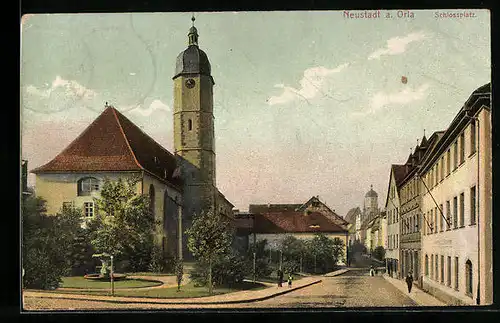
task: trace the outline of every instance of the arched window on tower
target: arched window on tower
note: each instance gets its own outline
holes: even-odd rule
[[[150,204],[150,211],[153,216],[155,215],[155,190],[153,184],[150,184],[149,190]]]
[[[188,121],[188,130],[191,131],[192,129],[192,121],[190,118]]]

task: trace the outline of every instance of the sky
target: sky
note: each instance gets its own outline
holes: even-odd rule
[[[342,217],[352,208],[363,205],[364,195],[372,186],[379,195],[379,206],[384,207],[391,164],[403,164],[426,131],[427,139],[434,131],[445,130],[471,93],[491,80],[490,33],[490,15],[488,10],[473,10],[474,17],[444,18],[434,10],[406,11],[407,16],[398,18],[398,11],[381,11],[379,18],[347,18],[343,11],[195,12],[200,48],[208,54],[214,80],[214,102],[217,187],[239,210],[247,210],[249,204],[286,203],[301,203],[316,195]],[[191,13],[105,13],[99,14],[49,14],[23,16],[21,27],[21,155],[29,161],[29,171],[51,160],[84,130],[105,108],[105,101],[114,106],[165,148],[173,152],[173,77],[177,55],[187,47],[187,34],[191,24]],[[36,188],[35,177],[31,173],[28,183]]]

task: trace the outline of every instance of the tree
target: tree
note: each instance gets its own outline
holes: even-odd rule
[[[155,219],[149,207],[149,199],[147,195],[141,195],[136,192],[137,178],[130,178],[124,181],[120,178],[116,181],[105,180],[100,193],[100,198],[95,198],[97,209],[97,215],[89,222],[90,240],[93,247],[97,252],[114,255],[116,260],[129,260],[129,270],[134,271],[147,270],[153,250],[155,228],[158,223]]]
[[[266,251],[267,241],[266,239],[257,241],[254,245],[253,243],[245,254],[246,259],[247,263],[247,268],[253,268],[253,254],[255,251],[255,277],[268,277],[272,273],[272,269],[269,263],[269,251]]]
[[[214,214],[213,209],[206,211],[202,211],[200,215],[194,217],[191,228],[187,230],[188,240],[187,246],[195,258],[200,262],[206,263],[208,271],[206,272],[209,291],[210,295],[213,290],[212,274],[213,262],[217,256],[230,253],[232,241],[232,233],[230,229],[230,223],[226,217],[218,213]]]
[[[381,246],[379,246],[375,248],[372,255],[373,255],[374,258],[379,260],[382,261],[385,259],[385,249]]]
[[[67,251],[73,244],[80,228],[80,213],[77,211],[64,211],[55,215],[46,215],[46,201],[38,197],[32,196],[24,197],[21,208],[22,216],[22,260],[24,272],[23,283],[23,287],[46,289],[53,289],[58,287],[62,277],[70,272],[72,263],[72,259],[68,257]]]
[[[283,271],[290,273],[295,273],[301,270],[301,263],[302,259],[305,255],[306,251],[306,246],[305,242],[293,236],[286,236],[282,241],[281,245],[281,249],[283,253]]]
[[[339,238],[331,239],[321,233],[319,233],[307,243],[307,266],[309,269],[313,267],[315,272],[319,271],[324,272],[334,269],[337,263],[344,253],[343,250],[344,244]]]
[[[333,248],[332,252],[334,261],[334,264],[336,264],[345,256],[344,251],[345,244],[344,243],[340,238],[336,237],[333,240]]]
[[[180,291],[181,285],[183,278],[184,273],[183,268],[183,260],[179,258],[176,258],[175,263],[175,269],[178,291]]]

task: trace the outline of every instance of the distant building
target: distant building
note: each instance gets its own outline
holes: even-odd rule
[[[347,250],[349,230],[350,224],[333,211],[317,197],[313,197],[305,203],[301,204],[250,204],[248,212],[242,212],[236,211],[234,215],[235,221],[237,225],[237,240],[240,248],[248,247],[252,244],[260,240],[267,240],[270,248],[274,250],[279,250],[281,243],[286,237],[290,235],[299,239],[308,240],[313,238],[316,233],[321,233],[332,239],[339,238],[344,244],[344,256],[347,257]]]
[[[400,208],[400,193],[399,189],[402,181],[406,173],[409,169],[409,165],[391,165],[391,169],[387,196],[385,205],[387,221],[387,229],[385,237],[387,246],[386,251],[386,260],[387,272],[393,277],[400,277],[399,260],[399,255],[400,249],[399,245],[400,231],[400,214],[399,216]]]

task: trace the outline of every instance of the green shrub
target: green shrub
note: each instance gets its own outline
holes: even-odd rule
[[[381,246],[377,246],[372,253],[372,255],[374,258],[379,260],[382,261],[385,259],[385,249]]]
[[[243,281],[244,277],[250,273],[252,269],[248,267],[248,262],[242,257],[234,253],[226,255],[221,255],[215,258],[212,265],[212,279],[215,286],[225,286],[235,284]],[[195,264],[193,269],[190,274],[190,278],[195,284],[195,286],[207,286],[208,280],[208,264],[204,261],[197,261]]]

